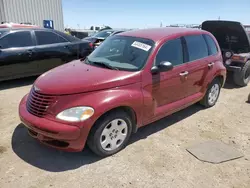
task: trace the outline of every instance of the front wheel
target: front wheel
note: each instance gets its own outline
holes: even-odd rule
[[[221,84],[219,80],[220,79],[215,79],[209,86],[204,97],[200,102],[202,105],[208,108],[214,106],[216,103],[219,97],[221,88]]]
[[[112,155],[116,153],[122,149],[126,146],[128,142],[132,132],[132,123],[131,119],[127,113],[119,110],[120,111],[114,111],[110,113],[105,115],[96,122],[90,133],[88,140],[88,145],[91,150],[98,155],[104,157]]]

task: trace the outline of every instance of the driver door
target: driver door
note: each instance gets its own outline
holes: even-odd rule
[[[187,64],[184,63],[183,49],[182,40],[178,38],[166,42],[161,46],[156,56],[155,61],[156,66],[160,64],[161,62],[166,61],[170,62],[175,67],[171,70],[166,72],[162,72],[155,74],[147,75],[149,76],[143,78],[147,83],[143,89],[144,97],[144,119],[144,123],[146,124],[151,122],[162,117],[167,113],[175,110],[180,107],[180,101],[185,98],[187,90],[187,83],[186,85],[187,80],[186,73],[188,69]]]

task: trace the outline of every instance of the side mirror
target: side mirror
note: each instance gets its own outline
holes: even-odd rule
[[[152,74],[156,74],[156,73],[169,71],[173,69],[173,67],[172,63],[171,63],[167,61],[164,61],[159,64],[159,65],[152,67],[151,72]]]

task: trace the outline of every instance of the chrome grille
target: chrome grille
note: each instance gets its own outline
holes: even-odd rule
[[[27,104],[27,110],[32,114],[36,116],[41,117],[45,116],[47,114],[47,110],[50,105],[54,102],[55,98],[55,96],[44,94],[42,94],[34,90],[34,88],[32,88],[28,97]]]

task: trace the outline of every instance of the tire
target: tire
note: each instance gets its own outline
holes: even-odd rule
[[[200,102],[201,104],[207,108],[209,108],[215,105],[219,97],[221,88],[221,82],[217,78],[213,80],[209,86],[204,97],[203,98]],[[213,101],[212,99],[213,97]]]
[[[247,61],[240,72],[235,72],[234,75],[234,80],[235,84],[242,87],[247,86],[250,80],[250,60],[248,61]]]
[[[124,148],[127,144],[131,135],[132,131],[132,121],[130,116],[125,112],[121,110],[116,110],[118,111],[113,111],[107,114],[106,114],[98,120],[97,121],[91,130],[88,139],[87,143],[89,148],[96,154],[102,157],[106,157],[114,154],[118,152]]]

